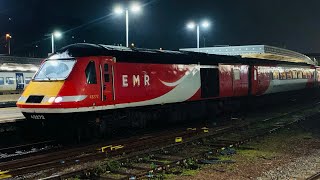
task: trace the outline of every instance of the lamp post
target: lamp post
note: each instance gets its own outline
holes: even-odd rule
[[[54,31],[56,32],[51,33],[51,38],[52,52],[53,54],[55,51],[55,41],[54,43],[55,39],[56,38],[60,38],[62,35],[62,33],[58,31]]]
[[[114,12],[117,14],[122,14],[125,10],[126,22],[126,47],[129,47],[129,9],[130,11],[130,12],[137,13],[141,11],[141,6],[138,4],[132,4],[130,7],[130,9],[121,7],[122,6],[117,6],[114,8]]]
[[[199,52],[200,44],[200,27],[207,28],[211,25],[210,24],[209,21],[205,21],[207,20],[203,21],[200,25],[199,23],[190,22],[187,24],[187,28],[191,30],[194,30],[192,29],[196,28],[197,34],[197,47]]]
[[[8,43],[8,54],[11,55],[11,40],[12,36],[8,33],[8,35],[7,33],[5,37]]]

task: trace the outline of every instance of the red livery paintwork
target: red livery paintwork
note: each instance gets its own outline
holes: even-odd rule
[[[98,55],[94,56],[68,57],[68,58],[76,61],[67,77],[58,80],[54,78],[50,78],[41,80],[33,80],[28,87],[19,100],[17,106],[21,108],[22,112],[29,113],[69,113],[95,111],[133,107],[155,105],[212,99],[250,96],[248,95],[258,96],[266,94],[297,90],[319,86],[319,68],[306,65],[261,64],[257,63],[245,64],[240,61],[231,63],[226,63],[217,61],[214,65],[197,63],[189,64],[170,63],[170,58],[164,63],[133,62],[124,60],[117,62],[117,56],[111,56]],[[59,71],[62,75],[64,70],[63,59],[66,57],[61,55],[56,58],[51,57],[43,63],[52,62],[53,66],[59,62],[63,62]],[[48,91],[39,93],[39,89],[37,89],[42,83],[45,87],[51,85]],[[43,77],[51,76],[49,69],[40,69],[38,73],[48,73]],[[44,96],[40,102],[32,100],[33,96]],[[122,58],[126,58],[125,52],[118,52]]]

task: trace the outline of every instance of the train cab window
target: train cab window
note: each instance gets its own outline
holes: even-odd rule
[[[240,70],[236,69],[233,70],[234,80],[240,80]]]
[[[87,66],[85,70],[86,78],[88,84],[97,84],[96,72],[95,63],[94,61],[90,61]]]
[[[297,74],[298,79],[302,79],[303,77],[302,72],[300,71],[298,71]]]
[[[279,71],[274,71],[273,74],[273,79],[279,79]]]
[[[287,79],[292,79],[292,71],[288,71],[287,74]]]
[[[0,85],[4,85],[4,78],[2,77],[0,77]]]
[[[14,78],[12,77],[6,77],[6,84],[14,84]]]
[[[25,84],[29,84],[32,78],[30,77],[25,77]]]

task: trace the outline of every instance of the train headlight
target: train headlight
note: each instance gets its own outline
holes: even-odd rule
[[[57,98],[56,97],[54,101],[55,103],[59,103],[64,99],[62,97],[58,97]]]
[[[48,100],[49,103],[53,103],[55,99],[55,97],[50,97]]]

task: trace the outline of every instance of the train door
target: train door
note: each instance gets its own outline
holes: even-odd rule
[[[107,59],[102,59],[100,65],[101,89],[101,93],[102,101],[105,102],[113,102],[115,97],[114,98],[113,79],[113,62]]]
[[[24,78],[23,73],[16,73],[16,89],[19,90],[23,90],[24,88]]]
[[[240,69],[233,67],[232,70],[232,83],[233,95],[235,96],[239,96],[241,93],[241,81],[240,77],[241,79]]]
[[[219,95],[219,69],[215,67],[216,68],[201,68],[200,72],[201,74],[201,97],[204,98],[218,97]]]
[[[256,95],[258,90],[258,73],[257,66],[250,66],[250,79],[251,83],[250,85],[251,95]]]
[[[260,66],[259,68],[258,75],[258,80],[257,95],[261,95],[265,93],[270,85],[270,72],[267,70],[271,67]]]

